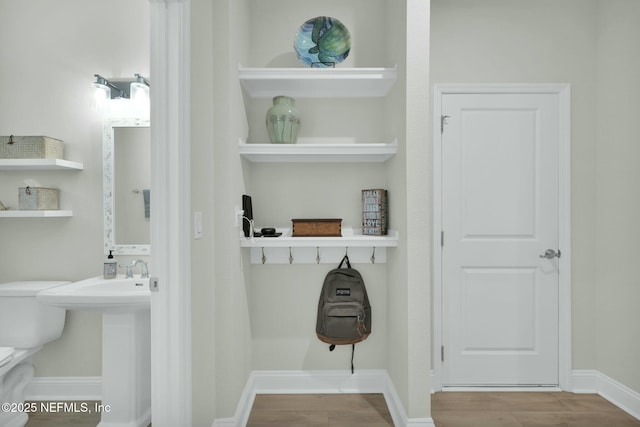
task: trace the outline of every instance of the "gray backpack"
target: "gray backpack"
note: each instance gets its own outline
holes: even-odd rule
[[[325,278],[319,300],[317,313],[316,334],[321,341],[330,344],[330,352],[334,349],[336,345],[352,345],[351,369],[353,374],[353,356],[355,348],[355,344],[366,339],[371,332],[371,308],[364,282],[359,272],[351,267],[348,256],[344,256],[338,267],[330,271]],[[347,268],[341,268],[345,262]]]

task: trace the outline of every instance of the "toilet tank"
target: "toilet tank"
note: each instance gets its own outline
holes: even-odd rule
[[[70,283],[65,281],[17,281],[19,282],[0,283],[0,346],[5,346],[19,348],[28,348],[37,347],[61,337],[64,325],[66,310],[56,307],[52,307],[39,303],[36,299],[36,294],[43,290]]]

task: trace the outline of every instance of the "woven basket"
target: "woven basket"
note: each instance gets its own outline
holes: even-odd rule
[[[0,136],[0,159],[47,159],[51,158],[64,159],[64,145],[63,141],[53,138],[45,136]]]
[[[19,190],[19,210],[59,210],[59,190],[57,189],[37,187],[21,187]]]

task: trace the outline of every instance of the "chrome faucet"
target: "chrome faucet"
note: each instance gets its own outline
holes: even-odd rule
[[[126,273],[125,278],[133,278],[133,269],[136,265],[141,264],[141,278],[149,278],[149,275],[148,266],[146,262],[142,260],[138,259],[131,262],[130,264],[126,265]]]

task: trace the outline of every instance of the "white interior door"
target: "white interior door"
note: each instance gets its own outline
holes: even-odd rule
[[[443,355],[441,371],[443,386],[513,386],[558,384],[559,296],[559,155],[560,115],[558,94],[543,93],[473,94],[454,93],[442,95],[441,186],[443,243],[441,252],[442,292],[442,333]]]

